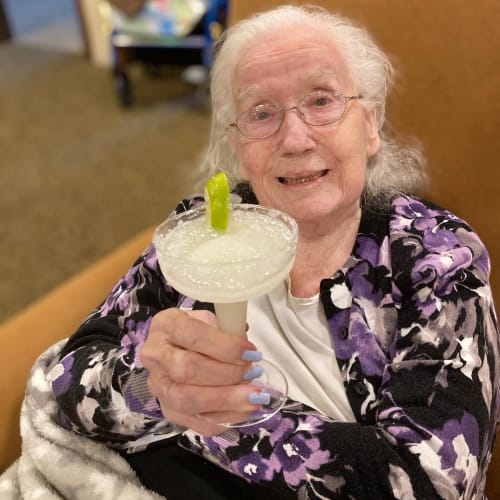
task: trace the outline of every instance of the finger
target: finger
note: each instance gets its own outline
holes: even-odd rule
[[[206,323],[214,327],[217,327],[217,320],[215,314],[210,311],[206,310],[185,310],[185,313],[190,316]]]
[[[187,415],[169,410],[163,412],[165,419],[169,422],[174,423],[180,426],[192,429],[196,432],[205,436],[211,436],[219,434],[227,430],[227,427],[217,422],[223,422],[223,420],[214,420],[196,415]]]
[[[231,412],[242,413],[251,412],[260,407],[260,405],[253,402],[255,397],[259,397],[259,390],[256,386],[242,384],[219,387],[182,385],[177,384],[164,376],[161,384],[156,384],[152,391],[165,409],[180,413],[194,415],[215,412]]]
[[[247,423],[253,414],[261,408],[258,406],[254,407],[252,411],[242,412],[208,412],[196,415],[179,412],[165,406],[165,404],[160,403],[163,415],[167,421],[183,427],[187,427],[205,436],[217,435],[225,431],[232,425]]]
[[[164,352],[164,368],[168,373],[169,378],[175,383],[202,386],[224,386],[241,383],[259,377],[263,370],[258,366],[253,366],[249,363],[226,363],[215,360],[199,353],[178,348],[170,345]]]
[[[255,350],[255,345],[246,339],[236,335],[225,333],[214,327],[198,319],[193,317],[178,309],[173,308],[163,312],[157,326],[163,330],[164,334],[163,341],[190,351],[197,352],[206,356],[223,362],[244,364],[246,362],[242,360],[245,351],[251,350]]]

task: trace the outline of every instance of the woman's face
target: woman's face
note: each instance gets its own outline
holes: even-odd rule
[[[250,182],[260,204],[277,208],[292,215],[299,223],[318,222],[325,220],[338,220],[351,215],[353,210],[359,210],[360,198],[364,186],[367,160],[379,149],[379,139],[374,112],[365,110],[356,99],[347,104],[346,112],[340,120],[330,125],[316,126],[305,124],[294,110],[287,111],[281,129],[269,138],[258,140],[249,140],[232,127],[227,127],[228,138],[238,158],[240,175]],[[295,106],[302,97],[316,90],[340,91],[347,96],[356,94],[344,63],[334,43],[325,36],[315,33],[283,31],[269,36],[250,46],[237,65],[234,76],[233,96],[236,116],[256,105],[270,103],[280,107]]]

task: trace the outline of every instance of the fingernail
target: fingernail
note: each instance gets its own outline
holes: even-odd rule
[[[262,367],[258,366],[253,366],[252,368],[245,372],[243,376],[243,380],[252,380],[261,376],[263,372],[263,371]]]
[[[242,360],[246,361],[257,362],[261,361],[263,356],[261,352],[256,350],[245,350],[242,355]]]
[[[264,405],[268,405],[270,402],[270,394],[262,392],[260,393],[253,393],[249,394],[249,401],[251,404]]]

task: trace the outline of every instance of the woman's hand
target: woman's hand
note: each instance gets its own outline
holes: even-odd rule
[[[210,311],[192,311],[186,312],[176,308],[161,311],[153,317],[148,338],[141,352],[141,357],[144,367],[149,371],[148,386],[161,405],[163,415],[169,422],[188,427],[204,435],[212,435],[222,432],[225,428],[214,423],[236,422],[245,420],[258,406],[249,402],[250,393],[255,396],[256,389],[246,382],[257,375],[248,360],[258,360],[260,356],[254,345],[245,338],[223,332],[217,328],[215,316]]]

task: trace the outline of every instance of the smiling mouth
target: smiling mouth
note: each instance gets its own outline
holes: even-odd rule
[[[304,184],[318,179],[326,175],[326,173],[329,171],[326,169],[314,174],[308,176],[300,177],[289,178],[291,177],[279,177],[279,180],[282,184],[289,185]]]

